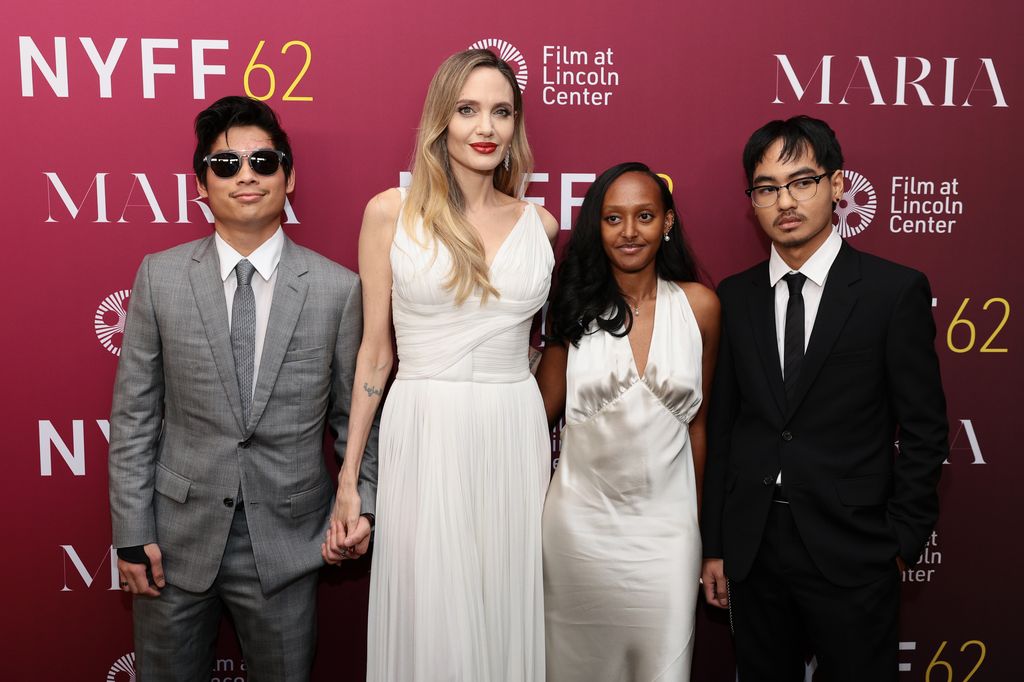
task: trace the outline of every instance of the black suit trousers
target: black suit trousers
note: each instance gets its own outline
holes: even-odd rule
[[[775,501],[769,513],[762,543],[750,572],[743,580],[730,582],[730,605],[735,633],[739,682],[804,682],[806,657],[811,651],[816,655],[818,666],[814,682],[897,682],[899,572],[894,561],[891,572],[878,580],[856,587],[839,586],[827,580],[815,565],[800,536],[788,504]]]

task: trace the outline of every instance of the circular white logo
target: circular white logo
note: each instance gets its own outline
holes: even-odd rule
[[[116,356],[120,356],[121,348],[121,342],[125,326],[126,316],[126,309],[125,304],[130,295],[130,290],[125,289],[114,293],[106,297],[101,303],[96,311],[94,319],[94,326],[96,334],[103,347]]]
[[[521,91],[525,92],[528,79],[528,69],[526,61],[522,54],[517,48],[506,41],[494,38],[480,40],[470,45],[468,49],[486,49],[495,51],[501,59],[513,66],[516,73],[516,77]]]
[[[837,204],[833,216],[833,223],[838,229],[839,234],[844,238],[852,237],[861,233],[867,228],[875,214],[877,206],[877,195],[872,185],[865,177],[854,171],[844,170],[845,189],[843,197]]]
[[[111,667],[106,678],[107,682],[135,682],[137,677],[135,667],[135,654],[132,652],[117,659]]]

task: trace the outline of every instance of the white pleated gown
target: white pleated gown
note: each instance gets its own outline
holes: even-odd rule
[[[549,682],[678,682],[689,680],[701,554],[694,469],[688,427],[702,400],[702,338],[684,292],[674,283],[659,280],[650,351],[643,375],[639,375],[628,339],[600,331],[581,337],[579,348],[569,346],[565,423],[559,462],[546,501],[543,517],[548,676]]]
[[[546,299],[554,259],[539,215],[531,203],[494,257],[489,277],[502,296],[482,304],[476,295],[457,307],[452,292],[443,286],[450,269],[450,256],[442,244],[435,250],[415,243],[400,220],[390,255],[393,272],[392,306],[399,361],[398,374],[386,400],[381,421],[376,533],[369,602],[367,679],[372,682],[530,682],[544,680],[544,618],[540,530],[543,500],[550,472],[550,444],[542,399],[527,363],[531,321]]]

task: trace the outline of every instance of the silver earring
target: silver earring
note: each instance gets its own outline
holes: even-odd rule
[[[504,169],[509,172],[510,169],[510,148],[507,148],[503,163]]]
[[[663,238],[664,242],[669,242],[670,240],[670,235],[667,231],[665,234],[664,232]]]

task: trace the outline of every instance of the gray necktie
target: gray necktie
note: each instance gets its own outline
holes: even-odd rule
[[[232,319],[230,335],[241,402],[244,423],[248,426],[252,403],[252,388],[254,372],[255,344],[255,300],[251,282],[255,268],[248,260],[242,259],[235,267],[237,285],[232,304]]]

